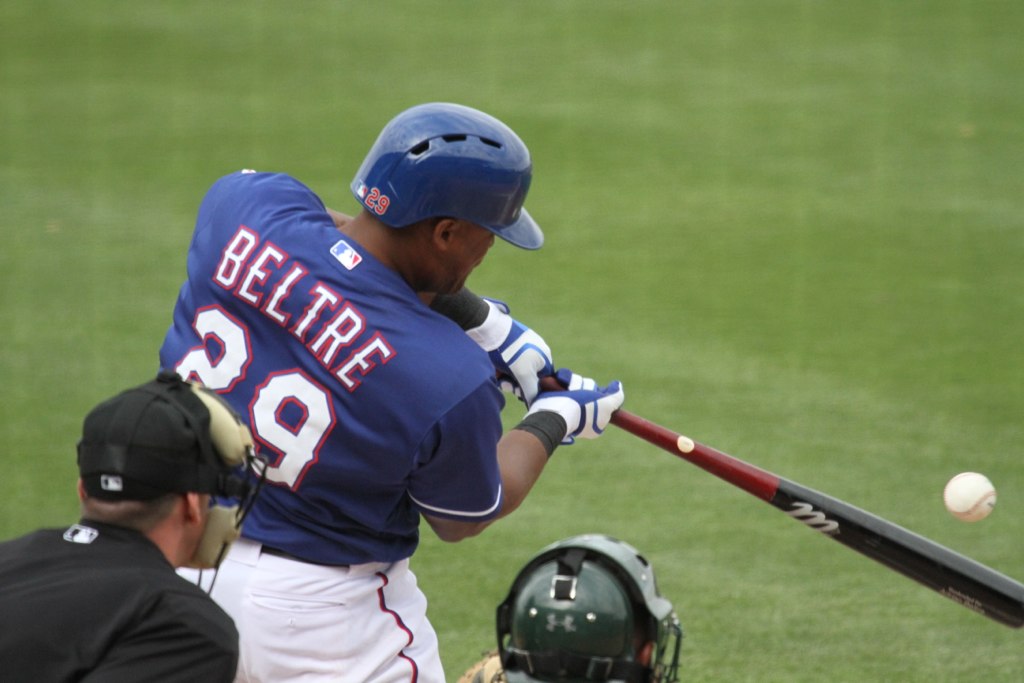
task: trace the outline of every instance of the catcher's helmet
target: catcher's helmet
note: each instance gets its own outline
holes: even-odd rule
[[[535,681],[610,681],[671,683],[677,680],[682,631],[671,603],[659,594],[651,566],[632,546],[604,535],[584,535],[566,539],[546,547],[519,572],[505,601],[497,609],[498,646],[508,683]],[[650,643],[654,645],[648,659],[642,650]]]
[[[526,249],[538,249],[543,243],[543,233],[523,206],[532,177],[532,162],[527,148],[513,130],[492,116],[466,106],[447,103],[427,103],[402,111],[385,126],[352,181],[351,190],[361,205],[387,225],[400,229],[426,218],[449,217],[472,221],[513,244]]]

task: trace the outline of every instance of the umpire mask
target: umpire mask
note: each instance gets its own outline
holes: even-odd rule
[[[196,550],[186,566],[201,569],[216,567],[240,532],[242,520],[250,508],[258,487],[251,485],[246,471],[254,459],[253,439],[247,426],[222,398],[197,384],[185,381],[172,371],[160,371],[155,380],[126,391],[98,405],[85,418],[82,440],[78,443],[78,464],[84,488],[89,496],[108,501],[129,500],[150,500],[167,493],[204,493],[212,495],[212,503],[203,533]]]

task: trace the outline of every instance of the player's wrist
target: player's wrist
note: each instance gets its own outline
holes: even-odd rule
[[[522,324],[517,324],[509,314],[506,308],[499,302],[486,299],[481,299],[487,308],[487,315],[480,324],[472,328],[466,329],[467,335],[479,346],[485,351],[492,354],[492,362],[496,362],[496,367],[500,368],[507,365],[504,355],[507,346],[520,336],[525,328]]]
[[[528,432],[540,440],[549,458],[555,449],[565,438],[568,431],[568,424],[563,416],[555,412],[545,410],[528,414],[523,419],[514,429]]]
[[[483,325],[491,311],[491,307],[485,300],[474,293],[466,287],[453,294],[436,295],[431,303],[432,309],[455,322],[464,330],[468,331]]]

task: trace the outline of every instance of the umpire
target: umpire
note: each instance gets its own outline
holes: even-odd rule
[[[85,418],[78,456],[82,520],[66,529],[42,529],[0,544],[0,678],[9,682],[120,681],[233,681],[238,660],[238,635],[232,620],[200,588],[175,574],[175,567],[213,568],[236,535],[241,516],[237,506],[211,505],[211,499],[247,499],[252,493],[236,471],[252,458],[252,443],[247,427],[214,395],[165,371],[153,381],[128,390],[96,406]]]

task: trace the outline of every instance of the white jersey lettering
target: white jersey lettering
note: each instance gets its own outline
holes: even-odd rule
[[[232,289],[237,281],[246,260],[259,241],[257,235],[242,225],[223,252],[213,278],[216,283],[226,289]]]

